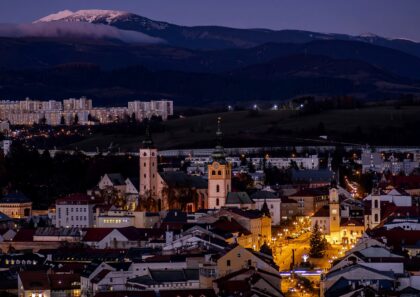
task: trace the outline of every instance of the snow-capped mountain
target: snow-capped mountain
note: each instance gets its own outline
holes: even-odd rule
[[[169,25],[168,23],[153,21],[144,17],[131,13],[123,11],[91,9],[92,10],[81,10],[74,12],[68,10],[64,10],[47,16],[35,21],[34,23],[59,21],[64,22],[81,22],[98,23],[112,25],[116,23],[129,23],[129,22],[141,24],[145,29],[166,29]]]
[[[331,40],[341,40],[363,42],[395,49],[420,57],[420,43],[402,39],[390,39],[381,37],[370,33],[354,36],[342,34],[322,33],[298,30],[243,29],[239,29],[217,26],[181,26],[164,22],[152,20],[142,16],[133,13],[121,11],[91,9],[93,10],[81,10],[74,12],[67,10],[61,11],[57,13],[49,15],[34,22],[37,23],[54,22],[58,21],[63,22],[87,22],[95,24],[101,24],[110,25],[119,29],[136,31],[165,40],[169,45],[193,49],[214,49],[237,48],[248,48],[257,46],[266,43],[289,43],[298,44],[307,43],[312,41]]]

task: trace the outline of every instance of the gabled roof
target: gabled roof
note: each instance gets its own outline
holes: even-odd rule
[[[33,237],[35,233],[36,229],[29,229],[21,228],[14,237],[13,240],[15,242],[31,242],[33,241]]]
[[[226,203],[227,204],[250,204],[254,203],[247,193],[245,192],[229,192],[227,196]]]
[[[115,229],[113,228],[85,228],[86,232],[84,236],[83,237],[82,241],[87,242],[97,242],[102,240]]]
[[[56,204],[78,203],[88,204],[92,204],[97,202],[94,197],[92,197],[84,193],[74,193],[66,196],[61,197],[56,200]]]
[[[167,269],[169,270],[161,269],[149,269],[149,275],[139,276],[127,281],[131,283],[136,283],[148,286],[151,285],[172,282],[184,282],[193,280],[198,281],[199,279],[199,269]]]
[[[233,218],[220,217],[217,221],[211,224],[212,231],[216,233],[225,237],[225,238],[232,234],[237,233],[240,235],[238,236],[244,235],[248,235],[252,233],[250,231],[246,229],[241,225]]]
[[[0,212],[0,222],[6,222],[12,220],[11,218],[2,212]]]
[[[50,288],[50,284],[49,279],[45,271],[20,271],[19,274],[24,290],[49,290]]]
[[[263,191],[258,191],[252,194],[251,197],[254,200],[274,199],[280,199],[279,195],[278,195],[274,192],[270,191],[266,191],[262,190]]]
[[[96,284],[98,283],[105,278],[108,274],[109,272],[110,274],[111,270],[105,269],[101,270],[99,273],[98,272],[95,276],[91,281],[92,283]]]
[[[249,219],[257,219],[262,217],[263,215],[261,211],[259,210],[243,210],[238,208],[234,208],[227,208],[226,210],[228,211],[236,214]]]
[[[116,186],[123,185],[125,184],[124,179],[124,177],[119,173],[108,173],[110,174],[106,174],[113,184],[114,185]]]
[[[354,270],[360,269],[377,274],[389,279],[395,279],[395,275],[393,271],[382,271],[374,269],[370,267],[365,266],[358,264],[354,264],[342,268],[342,269],[330,271],[326,274],[326,279],[336,276],[340,275],[344,275],[347,277],[346,278],[350,279],[350,275],[348,273]],[[360,278],[367,280],[369,279],[369,276],[365,275],[360,275]]]
[[[314,217],[329,217],[330,215],[330,210],[329,205],[325,205],[323,206],[319,209],[318,210],[313,216]]]
[[[174,172],[163,172],[159,173],[161,177],[168,186],[174,188],[188,188],[207,189],[208,187],[208,183],[206,179],[202,177],[189,175],[182,171],[178,171]]]
[[[134,186],[137,191],[139,191],[139,178],[137,177],[130,177],[126,179],[129,180],[132,185]]]
[[[118,232],[130,241],[134,241],[147,240],[149,239],[163,236],[164,230],[160,229],[138,228],[130,226],[131,227],[119,228],[88,228],[84,229],[86,232],[83,238],[83,241],[92,242],[97,242],[103,240],[107,236],[113,231],[115,230]]]

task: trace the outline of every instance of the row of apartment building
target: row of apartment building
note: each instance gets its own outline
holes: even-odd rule
[[[141,101],[134,101],[128,102],[127,107],[94,107],[92,100],[82,96],[80,99],[72,98],[61,101],[52,100],[46,101],[32,100],[28,99],[21,101],[14,101],[4,100],[0,101],[0,119],[9,121],[13,125],[30,125],[44,121],[47,124],[51,125],[70,124],[74,123],[76,118],[78,123],[83,125],[96,123],[110,123],[134,114],[137,120],[141,120],[155,116],[161,116],[163,120],[167,120],[168,116],[173,115],[173,101],[162,99],[163,100]]]

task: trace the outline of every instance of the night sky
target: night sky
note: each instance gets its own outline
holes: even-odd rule
[[[218,25],[243,28],[298,29],[322,32],[343,33],[357,35],[367,33],[372,33],[386,37],[399,38],[405,38],[420,41],[420,0],[276,0],[83,0],[0,0],[0,23],[28,23],[51,13],[66,9],[74,10],[85,9],[112,9],[128,11],[153,19],[184,25]]]

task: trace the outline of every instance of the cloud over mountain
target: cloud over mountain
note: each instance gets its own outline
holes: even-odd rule
[[[111,26],[100,24],[94,24],[82,22],[72,23],[56,21],[55,22],[26,24],[0,24],[0,37],[39,37],[60,38],[65,37],[70,38],[79,37],[93,39],[114,39],[129,43],[145,43],[150,44],[161,43],[165,42],[162,39],[149,36],[143,33],[139,32],[119,29]]]

